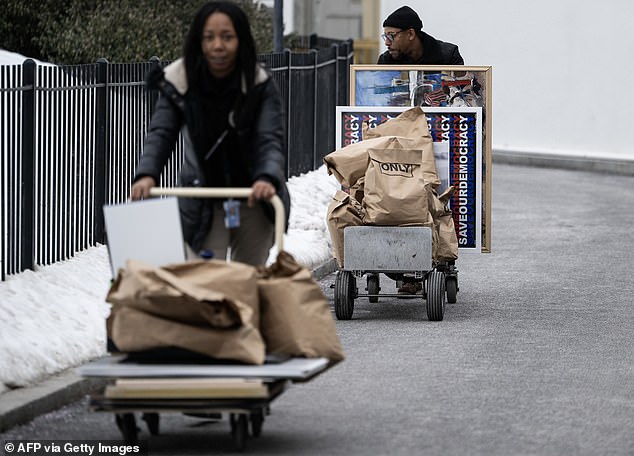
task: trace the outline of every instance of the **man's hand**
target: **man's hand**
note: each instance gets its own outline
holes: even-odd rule
[[[150,189],[157,185],[153,177],[147,176],[142,177],[134,183],[131,189],[131,198],[133,201],[138,200],[149,198],[150,194]]]
[[[252,190],[247,202],[249,207],[252,207],[256,201],[261,200],[269,200],[272,196],[276,194],[275,188],[270,182],[263,180],[257,180],[252,186]]]

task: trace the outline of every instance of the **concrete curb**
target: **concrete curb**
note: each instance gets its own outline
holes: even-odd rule
[[[0,394],[0,433],[11,428],[28,422],[39,416],[47,413],[103,389],[108,384],[108,379],[80,377],[75,371],[75,367],[53,376],[37,384],[13,390]],[[318,280],[333,272],[337,269],[336,262],[333,258],[315,267],[312,271],[314,278]]]
[[[567,169],[571,170],[597,172],[602,173],[634,176],[634,160],[617,159],[570,155],[516,152],[505,150],[494,150],[492,157],[493,163],[497,163],[528,166],[550,168]]]
[[[333,257],[332,259],[328,260],[320,265],[313,269],[312,273],[315,280],[319,280],[332,273],[336,271],[338,268],[336,261]]]
[[[40,415],[47,413],[105,387],[107,380],[103,379],[92,379],[79,377],[75,372],[75,368],[71,368],[34,385],[9,391],[0,395],[0,433],[11,428],[29,421]]]

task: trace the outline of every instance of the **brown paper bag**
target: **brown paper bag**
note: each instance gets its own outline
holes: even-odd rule
[[[363,206],[346,192],[339,190],[333,197],[332,201],[328,207],[327,214],[327,225],[331,238],[333,250],[333,255],[337,262],[340,268],[343,267],[344,255],[344,228],[347,226],[359,226],[363,224],[365,213]]]
[[[343,187],[348,188],[353,187],[357,182],[361,178],[365,175],[369,162],[368,149],[373,148],[385,148],[392,140],[388,137],[377,137],[373,140],[361,141],[336,150],[325,156],[323,160],[326,165],[329,175],[334,175],[338,181]]]
[[[264,343],[258,329],[249,324],[230,329],[219,329],[197,325],[191,325],[158,317],[130,307],[121,307],[112,322],[112,338],[119,349],[125,352],[137,352],[159,348],[177,347],[222,360],[234,360],[252,364],[263,364],[265,357]]]
[[[419,149],[423,151],[422,162],[424,181],[431,183],[435,188],[441,183],[437,173],[433,147],[433,141],[429,132],[426,116],[420,107],[415,107],[410,109],[374,128],[367,128],[363,129],[362,136],[364,140],[371,140],[379,137],[394,136],[409,138],[415,142],[407,147],[413,149]]]
[[[450,210],[449,213],[439,217],[434,222],[438,236],[437,261],[443,261],[456,260],[458,257],[458,243],[454,221]]]
[[[261,278],[257,281],[261,299],[261,325],[260,330],[265,341],[267,353],[311,357],[326,357],[333,364],[344,359],[344,354],[328,302],[319,285],[313,278],[309,270],[299,265],[291,255],[286,252],[280,252],[276,261],[269,267],[261,269]]]
[[[452,213],[447,204],[449,199],[453,193],[455,187],[451,186],[442,195],[438,196],[435,190],[427,187],[428,203],[429,208],[434,221],[434,227],[437,234],[437,245],[435,258],[435,262],[454,260],[458,258],[458,242]]]
[[[452,186],[448,187],[442,194],[438,196],[438,198],[443,205],[446,205],[455,192],[455,188],[452,184]]]
[[[120,351],[137,351],[170,346],[185,348],[202,354],[254,363],[263,363],[264,343],[258,334],[259,318],[259,301],[256,278],[256,269],[251,266],[235,262],[229,263],[218,260],[188,262],[161,267],[156,267],[134,260],[129,260],[125,268],[121,270],[106,299],[113,307],[107,322],[108,334]],[[244,331],[250,336],[235,347],[235,357],[231,357],[235,337],[244,337]],[[223,345],[221,349],[201,344],[202,339]],[[179,330],[188,330],[188,328],[198,328],[193,334],[179,334]],[[249,344],[250,355],[245,357],[243,344]],[[142,325],[134,326],[140,321],[144,321]],[[206,339],[202,334],[208,332]]]
[[[363,202],[364,191],[365,181],[365,175],[364,177],[359,178],[355,184],[348,189],[349,194],[358,202],[361,203]]]
[[[106,301],[116,305],[126,305],[162,317],[174,319],[186,323],[199,320],[205,307],[198,305],[202,302],[224,302],[240,317],[239,321],[228,322],[227,325],[249,323],[257,328],[259,324],[259,301],[256,280],[256,269],[252,266],[237,262],[227,262],[219,260],[199,260],[157,267],[152,266],[136,260],[129,260],[109,291]],[[213,314],[218,317],[218,311]]]
[[[369,154],[371,161],[365,177],[364,198],[363,206],[366,212],[365,224],[370,224],[391,226],[409,224],[423,224],[431,222],[428,206],[428,198],[425,192],[425,184],[421,162],[421,150],[400,149],[401,141],[396,139],[390,145],[396,148],[384,149],[370,149]]]

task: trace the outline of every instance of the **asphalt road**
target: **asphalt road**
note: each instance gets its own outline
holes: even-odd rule
[[[294,385],[274,402],[260,438],[248,440],[247,453],[260,455],[634,455],[634,259],[634,177],[548,169],[495,165],[493,171],[493,213],[492,254],[463,256],[458,260],[460,287],[457,304],[448,304],[443,322],[428,322],[422,300],[382,299],[374,305],[359,297],[352,320],[336,322],[348,359],[308,383]],[[91,412],[82,400],[0,435],[0,439],[119,440],[112,414]],[[210,422],[177,414],[162,415],[162,435],[149,439],[150,455],[234,454],[227,421]],[[332,274],[320,282],[332,302]],[[387,291],[394,283],[382,276],[382,287]],[[139,437],[149,438],[145,427]]]

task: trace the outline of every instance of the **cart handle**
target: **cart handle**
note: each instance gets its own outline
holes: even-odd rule
[[[251,188],[244,188],[230,187],[222,188],[200,187],[190,187],[168,188],[153,187],[150,190],[150,196],[169,196],[199,198],[248,198],[252,192]],[[268,202],[272,204],[275,212],[275,243],[280,253],[283,249],[283,240],[285,228],[285,208],[280,198],[277,194],[272,196]]]

